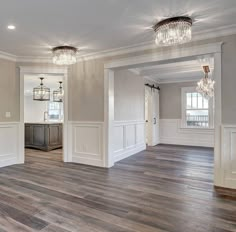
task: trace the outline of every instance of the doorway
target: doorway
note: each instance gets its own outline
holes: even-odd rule
[[[68,109],[67,68],[60,68],[28,67],[24,67],[20,67],[20,142],[19,140],[20,152],[19,163],[25,163],[25,145],[30,149],[35,149],[47,151],[57,149],[55,148],[63,149],[59,152],[61,155],[61,161],[68,162],[71,160],[68,154]],[[48,101],[41,102],[37,101],[38,107],[37,109],[38,113],[34,114],[32,112],[27,112],[30,105],[36,102],[32,100],[33,96],[28,96],[29,102],[25,101],[27,94],[32,95],[32,86],[38,86],[40,82],[39,77],[43,76],[45,77],[45,86],[49,86],[51,90],[50,98],[52,99],[52,91],[59,88],[59,81],[63,83],[63,104],[59,104],[58,102]],[[25,85],[25,80],[28,80],[28,86]],[[46,141],[50,140],[48,145]],[[51,127],[51,136],[50,131],[49,127]],[[35,122],[33,122],[35,118]]]
[[[216,82],[215,91],[215,99],[214,97],[215,104],[214,135],[214,178],[215,185],[222,186],[222,179],[223,171],[221,167],[221,133],[222,119],[221,115],[222,111],[221,102],[221,61],[222,43],[214,43],[212,44],[208,44],[183,48],[180,47],[173,50],[164,52],[154,53],[147,55],[126,58],[109,62],[104,66],[104,81],[105,85],[104,92],[105,99],[104,100],[105,128],[105,137],[106,145],[105,143],[106,159],[106,166],[109,167],[113,166],[115,162],[114,157],[114,144],[113,140],[114,136],[114,70],[119,69],[134,69],[141,66],[149,65],[153,65],[163,63],[167,63],[179,61],[184,61],[206,55],[210,55],[213,57],[215,66],[214,73],[214,78]]]

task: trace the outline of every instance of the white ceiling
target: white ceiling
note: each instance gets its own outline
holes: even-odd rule
[[[49,88],[51,89],[51,91],[55,90],[59,88],[59,81],[63,81],[63,76],[55,75],[50,75],[43,74],[39,75],[25,75],[24,78],[24,91],[25,95],[30,96],[31,96],[33,92],[33,88],[39,86],[40,84],[40,77],[44,77],[45,78],[43,81],[44,85]]]
[[[150,27],[156,22],[164,18],[179,15],[190,15],[194,20],[193,31],[193,35],[206,30],[213,30],[223,26],[236,25],[236,0],[230,0],[154,0],[60,0],[8,0],[1,2],[0,13],[0,50],[9,53],[19,56],[46,56],[50,54],[50,49],[54,46],[66,44],[72,45],[81,48],[81,54],[86,54],[148,42],[154,40],[154,34]],[[13,24],[17,27],[15,31],[10,31],[5,28],[9,24]]]
[[[197,81],[201,79],[204,75],[201,65],[197,59],[193,60],[191,60],[178,62],[162,64],[151,66],[142,67],[129,70],[137,74],[142,76],[153,80],[160,84],[163,83],[171,83],[180,82],[193,81]],[[210,66],[210,70],[211,70],[210,74],[211,76],[214,66],[213,62]]]

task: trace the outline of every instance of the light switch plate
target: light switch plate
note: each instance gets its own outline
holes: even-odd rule
[[[5,114],[6,118],[10,118],[11,116],[11,112],[6,112]]]

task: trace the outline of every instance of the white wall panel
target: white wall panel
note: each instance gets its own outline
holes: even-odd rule
[[[114,126],[114,153],[113,158],[115,162],[119,161],[130,156],[135,154],[141,151],[146,149],[145,138],[145,122],[143,121],[115,121]]]
[[[229,125],[231,126],[226,125],[222,127],[222,153],[221,151],[222,157],[222,162],[224,175],[223,180],[224,187],[229,188],[236,188],[236,125]]]
[[[19,132],[19,123],[1,123],[0,126],[0,167],[16,164],[18,160],[18,154],[19,148],[18,150]]]
[[[214,147],[214,130],[212,129],[197,129],[185,128],[181,128],[181,120],[179,119],[161,119],[160,122],[160,143],[167,144],[183,145],[196,146],[210,147]]]
[[[71,149],[72,155],[72,162],[90,165],[100,166],[104,166],[103,142],[103,123],[101,122],[71,122],[71,126],[69,127],[73,131],[69,132],[72,133],[72,151]]]

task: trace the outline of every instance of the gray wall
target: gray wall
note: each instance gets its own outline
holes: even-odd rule
[[[144,82],[143,77],[137,75],[127,70],[121,70],[119,71],[115,71],[114,74],[114,101],[115,111],[114,113],[115,121],[130,120],[144,120]]]
[[[20,107],[19,108],[20,100],[19,101],[20,82],[17,73],[16,65],[15,62],[0,59],[0,122],[15,121],[19,121],[20,115],[19,111]],[[5,115],[6,112],[11,112],[11,118],[6,118]]]
[[[195,82],[184,82],[182,83],[177,83],[161,84],[160,87],[161,89],[159,93],[160,101],[160,119],[181,119],[181,88],[184,87],[190,87],[195,86],[198,84]]]

